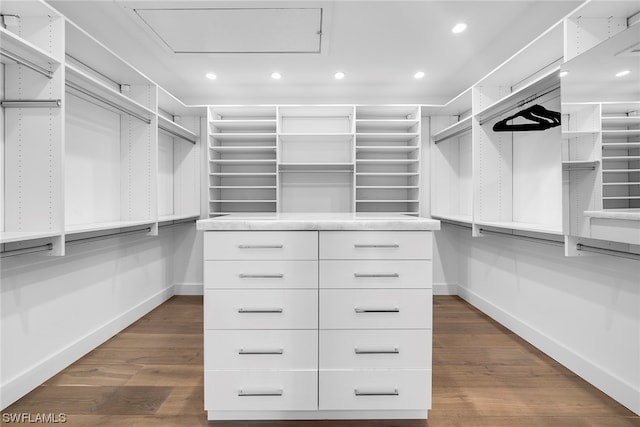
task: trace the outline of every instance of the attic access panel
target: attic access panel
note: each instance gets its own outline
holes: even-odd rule
[[[238,53],[321,53],[322,8],[203,8],[199,9],[134,9],[136,15],[175,53],[217,53],[221,54]]]

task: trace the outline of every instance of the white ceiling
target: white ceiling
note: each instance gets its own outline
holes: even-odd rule
[[[303,103],[407,103],[438,104],[446,102],[470,86],[526,44],[578,6],[583,1],[451,1],[355,1],[243,1],[201,0],[197,1],[49,0],[62,13],[170,92],[188,104]],[[293,24],[261,13],[242,15],[238,22],[228,21],[225,31],[219,16],[209,22],[219,22],[213,29],[206,19],[193,19],[197,12],[184,9],[225,9],[322,8],[321,53],[178,53],[166,43],[183,43],[181,50],[193,46],[202,51],[214,47],[218,50],[249,51],[262,39],[264,48],[297,45],[290,37],[312,39],[317,29],[312,18],[306,25],[301,19],[294,32],[288,32]],[[461,34],[452,34],[451,29],[458,21],[467,22],[468,30]],[[202,44],[197,38],[199,31],[213,42]],[[333,74],[339,70],[347,74],[343,80],[335,80]],[[158,18],[153,23],[141,19],[142,13]],[[418,81],[412,76],[419,69],[427,74]],[[279,71],[283,77],[277,81],[270,78],[272,71]],[[213,81],[204,78],[207,72],[214,72],[218,78]],[[161,12],[141,10],[165,9]],[[166,9],[180,9],[174,13]]]

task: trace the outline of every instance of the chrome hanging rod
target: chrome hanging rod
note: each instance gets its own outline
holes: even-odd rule
[[[24,100],[6,100],[0,101],[0,106],[4,108],[61,108],[61,100],[59,99],[44,100],[32,99],[26,99]]]
[[[502,109],[479,121],[479,124],[482,125],[512,110],[523,106],[533,101],[560,89],[560,83],[555,83],[550,87],[543,91],[543,92],[532,95]]]
[[[32,62],[12,53],[7,51],[3,49],[0,49],[0,55],[5,57],[36,72],[43,75],[49,79],[53,78],[53,72],[42,67]]]
[[[467,133],[471,131],[473,127],[470,126],[463,128],[443,138],[435,139],[434,137],[434,143],[437,144],[448,139],[450,139]]]
[[[41,252],[45,252],[49,251],[53,249],[53,243],[47,243],[47,244],[23,248],[5,250],[0,253],[0,258],[3,258],[29,254]]]
[[[189,138],[188,138],[173,131],[159,124],[158,127],[161,131],[169,135],[186,141],[195,144],[197,140]]]
[[[112,85],[119,91],[123,90],[122,89],[122,84],[112,79],[108,76],[93,68],[78,59],[67,53],[66,52],[65,56],[71,59],[79,64],[88,70],[100,76],[106,80],[112,83]]]
[[[564,247],[564,242],[556,240],[548,239],[540,237],[533,237],[515,234],[484,229],[480,227],[479,232],[482,234],[491,234],[510,237],[512,238],[526,241],[530,241],[536,243],[543,243],[561,247]]]
[[[640,254],[629,252],[595,247],[581,244],[576,244],[576,250],[581,251],[599,254],[620,257],[635,260],[640,260]]]
[[[81,94],[81,97],[88,97],[98,101],[110,107],[133,117],[147,124],[151,123],[150,119],[134,112],[128,110],[112,102],[107,100],[100,96],[86,90],[68,81],[65,82],[67,87]]]

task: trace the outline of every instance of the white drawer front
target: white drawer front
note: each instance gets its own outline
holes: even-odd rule
[[[245,261],[204,261],[204,281],[206,290],[215,288],[224,289],[260,288],[317,288],[318,266],[318,261],[290,261],[274,260],[270,261],[249,260]]]
[[[296,289],[288,290],[205,290],[204,315],[204,323],[205,329],[317,329],[318,310],[317,290]]]
[[[432,320],[432,291],[428,289],[376,289],[372,290],[364,289],[320,289],[320,329],[424,329],[431,328]]]
[[[320,369],[430,369],[432,360],[432,331],[428,329],[421,330],[320,330],[320,346],[319,365]]]
[[[205,370],[242,370],[246,369],[263,370],[269,369],[284,370],[312,370],[317,369],[318,355],[318,332],[307,330],[208,330],[204,332]]]
[[[324,410],[393,410],[428,409],[431,405],[431,370],[370,370],[348,371],[327,371],[321,370],[319,374],[319,409]]]
[[[216,232],[205,232],[204,239],[204,260],[272,260],[276,259],[287,260],[317,260],[318,233],[314,231],[220,231]]]
[[[244,410],[248,411],[269,410],[317,410],[317,371],[270,371],[266,372],[246,371],[205,371],[205,410]]]
[[[432,259],[432,232],[428,231],[321,231],[319,236],[320,242],[319,246],[320,250],[319,255],[320,259]]]
[[[321,260],[320,264],[319,284],[320,288],[432,288],[432,262],[428,260]]]

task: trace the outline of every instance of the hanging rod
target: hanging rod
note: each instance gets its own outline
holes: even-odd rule
[[[161,228],[168,228],[176,226],[181,225],[187,224],[193,222],[195,223],[199,218],[187,218],[189,219],[175,220],[169,220],[166,222],[172,222],[168,224],[160,224],[160,220],[158,227]]]
[[[53,243],[47,243],[47,244],[23,248],[5,250],[0,253],[0,258],[12,257],[14,256],[30,254],[40,252],[45,252],[49,251],[53,249]]]
[[[544,90],[544,92],[535,94],[525,98],[513,104],[502,109],[479,121],[479,124],[482,125],[512,110],[523,106],[533,101],[551,93],[559,89],[560,87],[560,83],[554,83],[552,86]]]
[[[555,240],[538,237],[533,237],[515,234],[484,229],[480,227],[479,232],[482,234],[492,234],[510,237],[516,239],[538,243],[543,243],[552,245],[557,246],[564,247],[564,242],[559,241]]]
[[[472,130],[472,126],[470,125],[450,134],[445,137],[437,139],[434,138],[434,143],[437,144],[448,139],[450,139],[467,133],[471,131]]]
[[[66,52],[65,56],[72,59],[74,61],[81,65],[92,72],[102,77],[112,83],[112,85],[118,89],[118,91],[122,91],[122,84],[112,79],[108,76],[93,68],[78,59],[67,53]]]
[[[4,108],[61,108],[61,100],[59,99],[42,100],[34,99],[26,99],[24,100],[4,100],[0,102],[0,106]]]
[[[111,233],[88,237],[74,239],[66,241],[65,245],[68,246],[91,242],[104,240],[136,234],[144,232],[147,233],[151,231],[151,227],[146,227],[146,228],[134,230]]]
[[[151,120],[145,117],[134,112],[128,110],[102,97],[84,89],[68,81],[65,81],[66,86],[80,93],[85,96],[89,97],[98,101],[115,109],[131,116],[147,124],[151,124]]]
[[[50,79],[53,78],[53,72],[42,67],[32,62],[12,53],[7,51],[3,49],[0,49],[0,56],[3,56],[34,71],[45,76]]]
[[[576,250],[605,255],[620,257],[635,260],[640,260],[640,254],[629,252],[595,247],[581,244],[576,244]]]
[[[170,135],[194,144],[195,144],[197,140],[188,138],[180,134],[158,124],[158,129]]]

